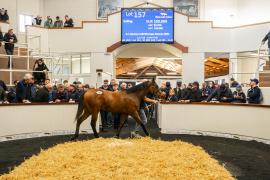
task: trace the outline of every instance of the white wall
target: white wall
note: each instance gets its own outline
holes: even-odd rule
[[[204,20],[214,21],[214,26],[234,26],[236,23],[237,9],[238,11],[237,2],[239,0],[228,0],[224,1],[210,0],[205,0],[204,3],[204,5],[202,2],[202,6],[205,5],[201,9],[203,12],[201,19]]]
[[[270,143],[270,138],[269,127],[270,123],[269,118],[269,107],[253,107],[245,106],[221,105],[217,103],[208,105],[202,104],[158,104],[158,117],[159,127],[161,128],[161,132],[167,134],[191,134],[216,136],[227,137],[232,138],[236,136],[243,140],[256,140],[267,143]],[[209,118],[209,114],[212,117],[218,117],[216,118]]]
[[[239,0],[237,1],[238,13],[238,24],[242,25],[243,24],[259,23],[260,22],[270,21],[270,11],[269,13],[270,1],[268,0]]]
[[[9,107],[11,106],[0,106],[1,119],[0,124],[1,129],[0,134],[0,140],[2,139],[1,137],[13,135],[20,135],[26,133],[52,133],[52,135],[61,134],[73,134],[75,130],[76,124],[74,120],[77,110],[77,104],[63,105],[56,105],[49,104],[45,105],[24,105]],[[92,129],[90,126],[90,117],[81,124],[81,130],[84,130],[88,132],[92,133]],[[99,122],[97,122],[97,130],[99,133]],[[29,116],[29,109],[31,112],[31,116]],[[43,114],[43,116],[40,115]]]

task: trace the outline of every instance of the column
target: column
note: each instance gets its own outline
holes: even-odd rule
[[[201,84],[203,81],[204,83],[204,65],[205,53],[185,53],[187,54],[183,54],[182,67],[183,73],[182,71],[183,83],[187,84],[195,81],[197,81]]]

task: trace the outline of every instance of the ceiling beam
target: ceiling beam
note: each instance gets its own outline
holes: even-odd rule
[[[134,76],[134,79],[136,79],[146,72],[147,70],[151,68],[151,66],[147,66],[147,67],[143,69],[140,73]]]

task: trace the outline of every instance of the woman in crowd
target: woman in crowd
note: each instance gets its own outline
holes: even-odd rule
[[[54,27],[53,21],[51,17],[50,19],[50,16],[47,16],[47,19],[44,23],[44,27],[46,28],[50,28]]]
[[[39,59],[37,60],[36,61],[34,65],[33,70],[34,71],[41,71],[39,72],[35,72],[33,73],[34,79],[36,84],[44,84],[45,81],[47,76],[47,71],[49,71],[49,70],[43,60],[44,59]]]
[[[215,85],[214,81],[210,81],[208,84],[207,88],[207,92],[208,96],[212,94],[216,89],[216,85]]]
[[[206,100],[208,97],[209,96],[208,92],[207,88],[208,90],[207,83],[205,82],[203,83],[202,84],[202,90],[201,88],[202,94],[202,100]]]
[[[234,98],[233,102],[236,103],[246,103],[246,96],[242,89],[242,88],[239,84],[236,88],[236,91],[233,92],[233,96]]]
[[[174,89],[170,89],[168,98],[167,99],[168,101],[177,102],[178,100],[177,95],[176,97]]]
[[[181,101],[183,101],[191,99],[192,89],[192,85],[190,82],[187,87],[187,89],[186,87],[183,91],[183,95],[181,99]]]

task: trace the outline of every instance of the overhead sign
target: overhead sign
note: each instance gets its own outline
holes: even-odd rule
[[[174,43],[174,8],[122,8],[121,13],[121,42],[124,43]]]

